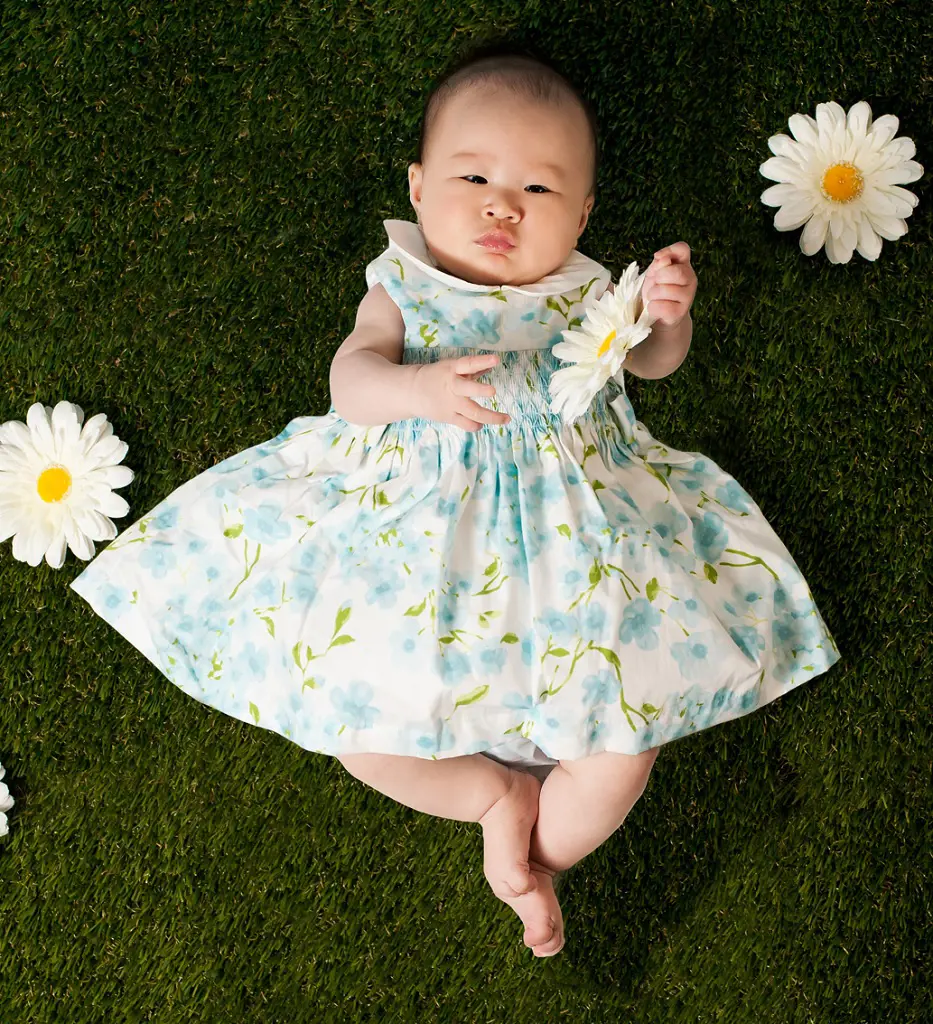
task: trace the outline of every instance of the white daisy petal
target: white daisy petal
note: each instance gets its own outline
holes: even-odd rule
[[[783,157],[771,157],[759,166],[759,172],[765,177],[780,182],[797,182],[802,169]]]
[[[45,458],[53,461],[56,457],[57,451],[54,436],[52,432],[50,421],[51,408],[47,407],[40,403],[33,403],[27,412],[27,424],[31,432],[31,439],[34,447]]]
[[[14,420],[0,425],[0,444],[15,446],[19,448],[32,447],[31,435],[28,428],[23,422]]]
[[[858,226],[858,243],[857,250],[862,257],[871,261],[876,260],[880,254],[882,246],[882,239],[874,230],[868,218],[866,217],[860,220]]]
[[[80,435],[80,423],[77,415],[78,407],[66,401],[59,401],[51,413],[51,427],[59,451],[63,450],[67,445],[77,441]]]
[[[781,183],[770,187],[763,192],[760,197],[761,201],[766,205],[773,206],[779,206],[792,201],[800,195],[799,189],[796,185],[788,183]]]
[[[885,193],[894,201],[897,206],[895,213],[896,216],[903,217],[909,216],[919,201],[918,197],[913,193],[896,185],[884,189]]]
[[[844,214],[840,211],[836,210],[832,210],[830,214],[830,228],[829,235],[834,241],[838,241],[842,235],[845,221]]]
[[[102,412],[90,418],[84,425],[80,438],[83,451],[86,453],[100,441],[112,435],[113,431],[111,426]]]
[[[128,449],[127,445],[112,435],[99,441],[86,456],[87,467],[91,469],[119,462],[125,455]]]
[[[827,238],[825,246],[826,253],[831,263],[837,264],[850,262],[853,250],[847,249],[841,240],[830,235]]]
[[[798,170],[804,165],[806,157],[806,151],[795,141],[785,134],[779,133],[768,138],[767,144],[776,157],[785,159]]]
[[[904,204],[898,201],[887,190],[877,189],[872,189],[870,195],[866,197],[865,206],[869,212],[883,216],[899,217]]]
[[[816,119],[821,146],[836,156],[844,143],[845,115],[843,110],[836,102],[816,104]]]
[[[817,130],[817,122],[809,115],[795,112],[788,120],[789,129],[797,142],[814,149],[820,144]]]
[[[823,247],[826,237],[829,221],[828,215],[817,211],[807,223],[800,237],[800,248],[805,255],[814,255]]]
[[[66,538],[63,533],[59,532],[47,549],[45,555],[46,560],[50,567],[57,569],[63,567],[67,546]]]
[[[882,215],[876,215],[872,214],[871,219],[872,225],[875,231],[884,239],[892,241],[896,240],[906,233],[907,226],[904,220],[892,216]]]
[[[893,139],[889,142],[884,152],[889,154],[893,161],[898,163],[910,161],[916,154],[916,146],[914,142],[911,138],[905,136]]]
[[[784,231],[796,229],[805,223],[812,216],[815,203],[807,197],[799,197],[793,204],[782,206],[775,215],[774,225],[777,230]]]
[[[110,527],[105,524],[104,516],[111,516],[115,519],[121,519],[129,512],[130,508],[125,499],[113,493],[112,489],[107,494],[97,502],[97,512],[91,511],[88,515],[98,515],[97,528],[106,530],[110,533]],[[102,537],[95,537],[94,541],[100,541]]]
[[[13,536],[12,555],[18,560],[26,562],[35,568],[41,560],[41,556],[34,562],[31,557],[33,546],[33,538],[37,529],[37,523],[33,521],[26,521],[18,532]]]
[[[0,506],[0,543],[4,542],[18,532],[26,521],[24,516],[22,516],[18,509],[14,508]]]
[[[83,560],[87,560],[93,557],[94,553],[94,547],[90,540],[78,529],[72,517],[68,516],[65,520],[63,524],[68,541],[68,545],[76,556]]]
[[[913,160],[906,163],[874,171],[871,176],[872,183],[876,188],[885,189],[895,184],[902,185],[921,177],[923,173],[922,165],[916,164]],[[911,167],[916,167],[920,169],[919,173],[915,175],[907,169]],[[908,192],[909,196],[914,194]]]
[[[133,470],[123,465],[100,466],[90,472],[89,477],[95,481],[99,479],[110,488],[117,489],[128,485],[135,477]]]
[[[2,478],[3,473],[19,473],[29,470],[33,462],[33,458],[25,449],[17,447],[12,444],[0,444],[0,491],[3,487]]]
[[[855,135],[864,137],[867,133],[868,127],[871,122],[872,116],[870,105],[865,100],[855,103],[849,110],[847,121],[847,125],[849,132]]]
[[[894,114],[886,114],[874,121],[869,132],[869,136],[873,146],[877,149],[883,148],[891,141],[897,132],[899,125],[899,120]]]

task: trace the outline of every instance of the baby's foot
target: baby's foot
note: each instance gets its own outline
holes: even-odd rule
[[[537,818],[540,781],[529,773],[510,769],[510,790],[492,806],[480,820],[484,835],[484,873],[495,895],[512,908],[525,925],[524,942],[539,956],[553,955],[563,946],[563,928],[561,912],[553,887],[552,871],[537,863],[530,863],[528,858],[531,832]]]

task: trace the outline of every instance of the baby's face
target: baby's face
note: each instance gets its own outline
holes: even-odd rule
[[[592,160],[586,115],[577,106],[545,107],[487,87],[473,87],[448,102],[434,128],[423,165],[414,163],[409,166],[410,197],[430,252],[441,270],[473,283],[522,285],[535,282],[557,269],[573,251],[595,201],[590,191]],[[477,239],[495,229],[509,235],[516,246],[504,253],[479,245]]]

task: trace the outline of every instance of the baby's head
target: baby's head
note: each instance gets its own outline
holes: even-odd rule
[[[596,115],[577,89],[544,59],[499,46],[477,49],[448,72],[432,87],[423,116],[418,161],[409,166],[410,198],[431,255],[442,270],[474,284],[531,284],[559,268],[574,249],[594,204],[599,155]],[[477,239],[495,229],[507,234],[516,246],[505,253],[479,245]]]

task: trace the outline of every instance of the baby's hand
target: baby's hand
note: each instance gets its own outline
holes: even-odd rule
[[[414,375],[412,385],[412,403],[420,417],[456,425],[468,431],[477,431],[484,423],[497,424],[508,422],[510,418],[507,414],[488,409],[473,401],[469,396],[494,396],[495,386],[477,381],[473,377],[486,372],[500,360],[493,352],[439,360],[435,362],[422,364]]]
[[[649,313],[664,327],[677,327],[689,311],[697,290],[697,277],[690,263],[691,249],[685,241],[679,241],[656,252],[643,282],[641,296]]]

